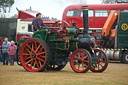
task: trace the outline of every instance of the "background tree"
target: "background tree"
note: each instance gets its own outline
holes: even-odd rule
[[[119,3],[128,3],[128,0],[101,0],[102,2],[102,3],[106,4],[110,4]]]
[[[10,11],[12,6],[15,2],[14,0],[0,0],[0,12],[7,13],[7,10],[8,10],[8,13],[10,13]],[[8,8],[8,9],[7,9]]]

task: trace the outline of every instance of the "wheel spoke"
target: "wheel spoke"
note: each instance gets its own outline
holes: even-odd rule
[[[39,68],[39,66],[37,60],[35,60],[35,62],[38,68]]]
[[[28,49],[33,49],[28,45],[26,46],[30,48]]]
[[[45,58],[45,56],[41,56],[39,57]]]
[[[86,57],[84,53],[81,53],[81,58],[84,59],[82,58]]]
[[[83,65],[88,66],[86,64]]]
[[[73,62],[77,62],[77,60],[73,60]]]
[[[24,59],[27,60],[31,58],[31,56],[30,56],[26,58]]]
[[[25,55],[29,55],[30,57],[30,54],[24,53],[22,54]]]
[[[82,67],[84,70],[84,64],[82,62]]]
[[[25,50],[30,53],[32,53],[27,49]]]
[[[83,70],[87,65],[86,64],[82,63]],[[85,66],[85,67],[84,68],[84,66]]]
[[[31,68],[33,63],[33,58],[30,65]]]
[[[35,48],[37,48],[37,45],[35,41]]]
[[[40,52],[42,53],[37,53],[37,55],[40,55],[46,53],[44,52]]]
[[[33,67],[35,68],[35,61]]]
[[[102,64],[98,64],[102,67],[103,67]]]
[[[78,64],[78,71],[80,67],[80,64]]]
[[[79,57],[75,55],[76,58],[79,59]]]
[[[99,67],[99,63],[98,66],[98,71],[100,68]]]
[[[31,58],[30,60],[25,63],[27,64],[33,60]]]
[[[38,57],[37,58],[37,59],[44,62],[44,60]]]
[[[43,47],[39,50],[42,52]]]
[[[40,68],[41,67],[41,63],[39,59]]]
[[[88,62],[88,60],[84,60],[84,62]]]
[[[78,58],[80,58],[80,53],[78,53]]]
[[[35,53],[36,52],[37,52],[41,45],[39,45],[36,49]]]
[[[105,57],[99,57],[99,59],[103,59]]]

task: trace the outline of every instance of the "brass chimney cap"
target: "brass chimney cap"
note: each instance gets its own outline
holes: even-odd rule
[[[88,10],[88,6],[82,6],[82,10]]]

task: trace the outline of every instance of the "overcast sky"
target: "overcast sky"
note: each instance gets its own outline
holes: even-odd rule
[[[17,14],[16,6],[19,10],[25,10],[29,8],[31,6],[33,11],[34,10],[41,12],[43,15],[57,18],[61,20],[62,19],[62,15],[65,8],[70,5],[75,4],[100,4],[101,2],[101,0],[15,0],[15,2],[13,6],[12,7],[11,12],[7,14],[8,18],[10,16],[14,16],[12,15]]]

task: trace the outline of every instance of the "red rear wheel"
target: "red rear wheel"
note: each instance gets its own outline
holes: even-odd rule
[[[70,62],[71,68],[76,72],[81,73],[85,73],[86,72],[90,69],[92,60],[91,57],[90,53],[86,50],[82,49],[77,49],[79,50],[74,51],[71,57]]]
[[[50,52],[48,47],[45,42],[39,39],[31,39],[27,41],[26,41],[21,49],[20,54],[20,56],[21,62],[23,66],[27,71],[36,72],[45,70],[48,65],[50,61],[51,56],[49,52]]]
[[[98,58],[97,63],[93,63],[90,69],[92,72],[102,72],[107,68],[108,64],[108,58],[105,53],[101,50],[99,49],[95,49],[94,52],[94,57],[97,57]]]

